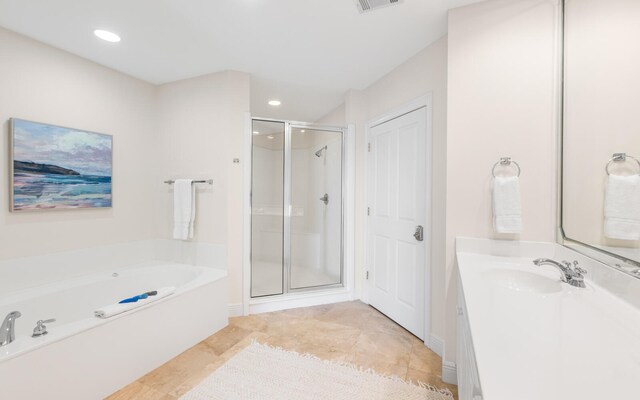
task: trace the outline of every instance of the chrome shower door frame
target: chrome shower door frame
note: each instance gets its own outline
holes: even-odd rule
[[[286,289],[285,293],[296,293],[340,287],[344,287],[344,259],[345,217],[344,212],[345,208],[346,172],[346,151],[346,127],[326,126],[310,123],[286,121],[285,138],[285,177],[287,177],[285,181],[285,214],[288,206],[288,218],[285,216],[285,231],[289,233],[284,242],[285,264],[285,268],[284,272],[286,285]],[[341,193],[340,204],[341,208],[340,217],[340,279],[339,283],[298,288],[291,288],[291,223],[292,203],[291,192],[292,194],[291,165],[292,157],[291,138],[292,128],[339,133],[341,136]],[[287,187],[289,197],[286,197]]]
[[[306,292],[344,287],[345,271],[345,216],[346,166],[346,141],[347,127],[321,125],[310,123],[267,118],[251,117],[251,124],[255,121],[285,123],[284,153],[283,200],[283,294],[257,296],[252,298],[276,297],[294,293]],[[292,196],[292,129],[300,129],[340,133],[341,137],[341,183],[340,214],[341,218],[340,225],[340,278],[339,283],[299,288],[291,288],[291,246]],[[253,264],[253,248],[250,248],[250,263]],[[251,208],[253,205],[253,196],[251,196]],[[250,184],[253,189],[253,176]],[[253,275],[249,281],[252,286]],[[250,146],[253,148],[253,141]]]

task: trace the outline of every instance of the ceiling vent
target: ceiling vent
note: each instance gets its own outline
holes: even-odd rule
[[[360,13],[366,13],[374,10],[392,5],[400,4],[403,0],[354,0]]]

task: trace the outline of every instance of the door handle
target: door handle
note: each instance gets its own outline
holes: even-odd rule
[[[413,233],[414,238],[418,241],[422,241],[424,240],[423,233],[423,226],[419,225],[418,225],[415,230],[414,235]]]
[[[324,196],[319,199],[320,201],[324,202],[325,205],[327,205],[329,201],[329,197],[328,194],[325,193]]]

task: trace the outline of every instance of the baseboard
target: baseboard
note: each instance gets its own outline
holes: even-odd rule
[[[444,354],[445,344],[444,340],[437,336],[432,334],[429,339],[429,343],[428,347],[442,358],[442,380],[446,383],[453,384],[457,384],[457,365],[453,362],[444,360]]]
[[[457,385],[457,365],[453,362],[447,361],[443,361],[442,366],[442,378],[443,382]]]
[[[440,338],[439,337],[432,334],[429,339],[428,347],[439,356],[443,359],[444,351],[444,341]]]
[[[243,316],[243,304],[241,303],[235,303],[233,304],[229,304],[228,307],[229,317]]]

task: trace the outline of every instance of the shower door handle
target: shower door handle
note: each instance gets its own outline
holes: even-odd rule
[[[422,241],[424,240],[423,233],[423,226],[419,225],[420,226],[417,226],[413,235],[416,240],[421,242]]]
[[[325,193],[324,196],[319,199],[320,200],[326,205],[328,205],[329,199],[329,197],[327,193]]]

